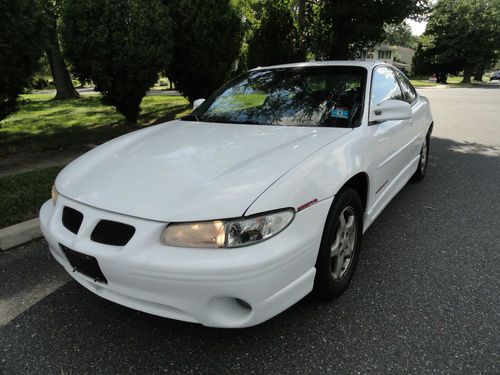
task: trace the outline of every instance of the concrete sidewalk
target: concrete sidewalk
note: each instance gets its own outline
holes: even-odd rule
[[[0,178],[2,177],[49,167],[66,165],[81,155],[93,148],[92,146],[85,145],[87,146],[77,146],[69,148],[25,155],[0,160]]]

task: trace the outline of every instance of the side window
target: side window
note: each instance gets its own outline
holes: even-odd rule
[[[414,103],[417,97],[417,94],[414,88],[404,74],[399,71],[396,71],[396,74],[399,81],[401,85],[405,99],[410,104]]]
[[[403,94],[399,85],[397,81],[393,70],[388,67],[383,66],[376,68],[373,74],[372,80],[371,95],[371,106],[374,106],[378,105],[384,101],[389,99],[404,100]]]

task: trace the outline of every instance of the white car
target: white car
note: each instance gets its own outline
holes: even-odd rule
[[[322,298],[333,298],[343,292],[351,280],[358,258],[362,235],[389,202],[412,177],[417,181],[425,176],[433,123],[428,100],[417,93],[404,75],[392,66],[380,62],[339,61],[292,64],[255,69],[226,84],[205,101],[196,100],[194,112],[187,117],[128,134],[95,148],[66,167],[57,177],[52,198],[43,205],[40,214],[41,228],[55,258],[80,284],[100,296],[120,304],[152,314],[217,327],[245,327],[258,324],[278,314],[314,290]]]

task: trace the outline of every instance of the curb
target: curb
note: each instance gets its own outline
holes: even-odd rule
[[[36,218],[31,220],[20,223],[6,228],[0,229],[0,251],[8,250],[38,238],[42,237],[42,233],[40,227],[38,218]]]

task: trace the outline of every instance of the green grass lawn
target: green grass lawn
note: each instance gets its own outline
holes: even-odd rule
[[[463,78],[464,77],[454,76],[449,76],[447,79],[447,83],[450,84],[458,84],[462,82]]]
[[[125,133],[153,124],[164,122],[189,113],[189,104],[182,96],[149,96],[144,98],[141,105],[142,111],[137,125],[128,124],[122,115],[117,112],[113,107],[104,105],[100,101],[100,94],[86,95],[78,99],[59,101],[52,100],[53,94],[30,94],[22,96],[18,111],[0,122],[0,158],[30,153],[64,148],[77,145],[98,144]]]
[[[50,198],[52,185],[56,176],[62,167],[52,167],[34,171],[0,178],[0,228],[4,227],[33,218],[37,216],[41,205]]]
[[[447,82],[450,87],[473,87],[473,86],[482,83],[472,80],[471,84],[462,84],[463,77],[457,76],[450,76],[447,78]],[[429,81],[425,79],[412,79],[411,82],[416,88],[421,87],[433,87],[439,85],[434,82]],[[482,77],[484,82],[488,82],[490,77],[486,75]]]
[[[449,76],[447,80],[447,83],[452,87],[472,87],[476,85],[481,84],[485,82],[489,82],[489,76],[485,75],[483,77],[483,82],[475,81],[473,77],[470,84],[462,84],[463,78],[464,77],[456,76]]]
[[[434,82],[426,80],[410,80],[410,81],[414,87],[418,88],[419,87],[430,87],[438,85]]]

